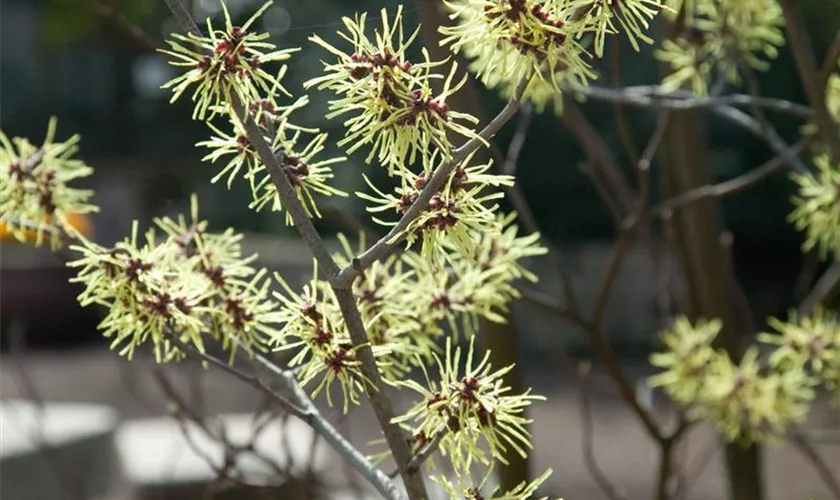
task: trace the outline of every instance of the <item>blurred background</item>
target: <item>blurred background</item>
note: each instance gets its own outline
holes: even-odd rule
[[[134,218],[146,226],[153,217],[189,211],[189,193],[198,192],[202,214],[217,230],[232,226],[248,235],[245,246],[260,253],[263,266],[303,277],[309,267],[309,256],[277,213],[249,211],[250,192],[244,183],[235,183],[232,190],[209,182],[219,167],[200,160],[204,153],[193,146],[208,136],[206,125],[191,120],[188,99],[169,105],[169,93],[159,87],[177,73],[151,45],[179,29],[162,0],[1,0],[0,11],[0,123],[6,135],[42,139],[50,116],[58,116],[58,138],[82,134],[80,157],[96,169],[90,182],[102,211],[91,218],[97,240],[107,244],[125,237]],[[2,389],[4,397],[26,397],[29,385],[47,400],[99,403],[117,409],[120,418],[154,417],[167,409],[142,359],[130,370],[127,363],[108,352],[94,329],[101,312],[76,306],[77,289],[66,282],[70,275],[55,255],[5,241],[0,246],[0,318],[3,348]],[[561,120],[549,110],[532,118],[519,162],[517,177],[544,237],[563,249],[565,265],[587,304],[600,282],[615,233],[614,223],[585,170],[586,155]],[[787,221],[793,185],[783,173],[721,201],[722,225],[732,236],[733,264],[760,330],[769,315],[782,315],[798,302],[803,264],[817,272],[825,266],[807,260],[800,250],[802,238]],[[633,248],[609,305],[607,334],[631,372],[639,378],[649,371],[644,362],[668,313],[660,308],[656,267],[645,248]],[[302,47],[290,62],[284,85],[294,96],[303,95],[302,83],[319,73],[324,51],[306,41],[313,32],[333,42],[342,16],[397,5],[387,0],[276,0],[260,21],[276,45]],[[573,359],[590,357],[582,333],[522,304],[515,305],[514,315],[528,378],[539,389],[576,396]],[[753,169],[774,155],[761,139],[711,115],[705,123],[716,181],[724,181]],[[660,71],[648,47],[635,54],[624,39],[608,45],[604,61],[597,63],[600,86],[654,84]],[[840,27],[840,1],[802,0],[802,12],[819,61]],[[759,73],[761,95],[805,103],[793,60],[785,47],[769,71]],[[634,176],[619,134],[614,105],[592,101],[580,105],[632,182]],[[538,445],[538,464],[569,469],[551,483],[568,498],[600,498],[592,480],[575,476],[576,454],[555,464]],[[222,376],[213,376],[207,398],[217,411],[251,411],[256,397]],[[547,434],[576,441],[577,411],[559,399],[538,424]],[[365,165],[358,153],[335,168],[336,184],[349,193],[362,188],[362,171],[378,183],[386,182],[382,170]],[[336,140],[343,134],[340,122],[324,120],[328,93],[312,91],[310,104],[297,120],[319,127]],[[656,123],[656,110],[624,108],[636,151],[644,149]],[[604,428],[619,429],[618,418],[628,418],[618,401],[605,396],[597,401]],[[652,479],[615,459],[613,472],[636,485],[628,488],[644,497]],[[780,136],[789,144],[798,139],[800,122],[782,115],[769,115]],[[227,0],[232,16],[243,21],[262,4],[261,0]],[[505,104],[498,95],[477,86],[484,116],[492,116]],[[337,209],[365,220],[364,206],[353,197],[330,199]],[[191,6],[197,18],[221,16],[218,0],[194,0]],[[724,486],[714,473],[693,498],[721,498]],[[516,119],[500,132],[495,143],[505,152],[516,128]],[[420,1],[404,3],[407,26],[416,25]],[[329,236],[342,228],[327,218],[316,225]],[[803,487],[792,491],[804,495],[817,480],[803,471]],[[554,293],[560,288],[546,273],[541,288]],[[29,379],[20,377],[21,366],[31,371]],[[28,362],[14,363],[24,352]],[[549,264],[535,261],[538,271]],[[579,481],[579,490],[567,485]]]

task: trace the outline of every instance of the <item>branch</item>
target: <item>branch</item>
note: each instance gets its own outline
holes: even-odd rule
[[[129,20],[124,14],[120,12],[112,6],[97,0],[87,0],[90,7],[100,16],[106,19],[113,21],[117,24],[132,38],[142,46],[153,51],[158,49],[162,46],[157,39],[156,39],[138,25]]]
[[[617,89],[589,85],[585,87],[577,86],[569,86],[567,90],[593,99],[636,107],[679,110],[684,110],[710,108],[722,106],[756,106],[802,118],[809,118],[813,116],[814,112],[811,108],[785,100],[740,94],[734,94],[709,97],[698,95],[688,91],[665,91],[659,86],[634,86]]]
[[[837,70],[838,64],[840,61],[840,30],[838,30],[831,45],[828,50],[822,65],[821,74],[818,84],[825,86],[833,73]]]
[[[206,419],[190,406],[174,387],[171,381],[164,375],[163,370],[158,367],[153,373],[163,393],[171,402],[175,403],[172,412],[174,418],[178,423],[182,434],[188,445],[216,474],[219,479],[230,479],[239,484],[248,485],[244,475],[240,473],[235,476],[231,473],[231,469],[236,472],[236,456],[242,453],[249,454],[270,469],[278,476],[288,478],[290,475],[289,471],[280,466],[277,462],[256,448],[254,444],[260,429],[256,429],[251,440],[247,443],[240,445],[232,444],[227,438],[224,426],[219,426],[218,432],[211,428]],[[186,422],[190,422],[209,439],[218,443],[223,447],[223,463],[219,464],[205,451],[195,443],[192,434],[187,427]]]
[[[34,419],[38,420],[31,430],[28,437],[38,453],[55,475],[58,483],[63,487],[62,493],[72,500],[84,500],[88,496],[84,486],[66,464],[67,455],[58,450],[54,443],[50,443],[46,435],[43,421],[45,409],[43,397],[31,377],[25,362],[25,345],[26,329],[23,323],[13,318],[8,328],[8,334],[9,350],[13,361],[17,366],[17,370],[13,370],[13,376],[17,377],[21,397],[28,398],[36,409]]]
[[[590,328],[591,326],[588,321],[580,316],[577,310],[565,305],[555,297],[529,287],[520,285],[516,287],[520,293],[521,299],[534,305],[560,318],[578,326],[583,330]]]
[[[442,429],[427,443],[417,453],[408,463],[407,468],[415,472],[420,470],[419,469],[422,465],[437,449],[441,440],[445,437],[448,432],[448,429]],[[395,471],[390,474],[390,477],[394,477],[399,471]]]
[[[290,394],[291,399],[303,412],[303,416],[299,417],[308,424],[368,481],[386,498],[396,500],[403,500],[405,497],[387,475],[373,464],[349,442],[320,413],[312,401],[300,387],[294,377],[287,371],[280,368],[260,354],[254,354],[254,361],[274,375]]]
[[[785,168],[789,168],[790,164],[786,158],[780,155],[774,157],[755,169],[730,180],[717,184],[704,186],[690,190],[663,202],[651,211],[652,215],[659,217],[665,217],[673,210],[698,201],[713,197],[721,197],[739,192],[752,186],[772,174]],[[801,140],[789,148],[789,155],[797,155],[808,147],[810,140],[806,138]]]
[[[437,169],[425,187],[419,194],[415,201],[397,223],[386,235],[367,250],[354,259],[352,263],[340,271],[331,282],[335,289],[348,289],[355,278],[359,276],[366,268],[386,255],[404,236],[403,234],[408,227],[426,208],[431,198],[443,187],[454,168],[489,139],[495,135],[501,127],[515,115],[521,104],[521,99],[530,79],[526,77],[519,82],[513,96],[498,115],[486,125],[477,137],[471,139],[457,149],[453,151],[451,160]]]
[[[581,381],[580,388],[580,401],[581,415],[583,430],[581,437],[585,464],[590,474],[603,494],[611,500],[624,500],[626,497],[620,493],[600,467],[594,453],[594,435],[592,418],[591,405],[589,394],[590,389],[589,384],[591,368],[591,364],[587,363],[579,364],[578,373]]]
[[[622,103],[614,101],[613,114],[615,118],[618,134],[627,156],[631,164],[638,164],[639,154],[635,145],[628,121],[627,114]],[[610,66],[610,74],[612,86],[618,88],[622,88],[621,77],[621,51],[622,43],[618,37],[614,37],[611,43]]]
[[[408,465],[412,458],[412,453],[407,439],[399,425],[392,422],[395,416],[391,401],[386,392],[384,383],[377,366],[353,292],[349,289],[333,287],[338,302],[353,344],[358,347],[357,352],[363,375],[371,381],[373,385],[372,391],[366,384],[365,389],[392,453],[408,492],[409,498],[419,500],[425,500],[427,496],[422,476],[409,469]]]
[[[792,442],[800,453],[808,460],[820,476],[831,493],[835,500],[840,500],[840,482],[829,467],[823,457],[819,455],[805,438],[800,433],[794,433],[791,437]]]
[[[255,361],[276,376],[291,395],[291,400],[278,393],[257,376],[247,374],[210,355],[200,351],[192,345],[182,342],[173,332],[169,332],[171,341],[177,345],[184,351],[189,351],[203,360],[227,372],[264,393],[291,414],[308,424],[321,436],[386,498],[399,500],[404,497],[397,493],[395,486],[385,474],[375,466],[338,432],[323,416],[311,400],[299,386],[292,371],[279,368],[271,361],[259,354],[252,353]]]
[[[825,85],[820,80],[820,73],[815,60],[808,34],[801,21],[795,0],[780,0],[780,4],[784,15],[788,41],[799,73],[801,83],[810,104],[814,112],[813,118],[821,133],[821,137],[833,157],[840,158],[840,137],[837,124],[835,124],[826,107],[825,100]]]
[[[285,410],[297,417],[303,419],[307,418],[306,412],[286,398],[276,392],[256,376],[245,373],[237,369],[225,362],[211,355],[201,351],[193,345],[182,341],[174,331],[167,329],[167,334],[169,341],[175,344],[184,352],[189,351],[206,363],[212,364],[214,366],[221,369],[269,396]]]
[[[501,153],[496,153],[497,159],[495,166],[498,173],[515,176],[518,168],[519,157],[527,135],[527,129],[533,117],[533,106],[527,102],[523,107],[515,135],[509,146],[503,168],[502,161],[498,161]],[[518,182],[513,185],[505,187],[505,194],[514,209],[518,214],[519,222],[524,230],[530,233],[539,233],[540,229]],[[556,271],[563,290],[563,297],[570,311],[577,311],[578,307],[576,296],[569,277],[563,267],[564,259],[559,249],[543,236],[541,240],[548,250],[551,262],[556,266]]]
[[[820,278],[799,306],[800,313],[804,315],[810,315],[818,305],[835,299],[840,291],[840,262],[834,262],[824,274]]]
[[[589,122],[569,95],[565,95],[563,101],[563,112],[562,117],[564,122],[569,129],[578,139],[586,154],[589,159],[589,163],[593,169],[597,169],[598,174],[606,181],[606,185],[612,205],[621,207],[625,213],[631,211],[635,203],[635,197],[631,188],[623,176],[619,167],[610,153],[608,146],[598,132]]]
[[[508,175],[515,175],[518,164],[519,156],[526,140],[528,128],[532,120],[533,114],[533,105],[530,103],[525,103],[522,107],[514,136],[509,145],[502,173]]]
[[[731,107],[723,106],[717,106],[712,108],[713,113],[745,129],[765,141],[775,154],[783,155],[793,168],[800,172],[808,172],[807,167],[795,156],[790,154],[790,149],[776,134],[766,134],[764,129],[759,122],[740,110]]]

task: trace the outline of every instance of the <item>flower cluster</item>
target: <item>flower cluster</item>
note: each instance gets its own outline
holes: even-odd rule
[[[450,18],[456,21],[453,26],[444,26],[439,29],[444,36],[442,44],[448,44],[455,54],[463,51],[472,62],[470,68],[483,83],[490,88],[500,87],[510,93],[520,80],[534,76],[527,97],[546,96],[551,93],[536,91],[547,86],[558,93],[563,81],[570,80],[580,84],[596,77],[586,59],[588,54],[577,39],[587,29],[586,23],[575,20],[576,2],[544,2],[529,0],[446,0],[445,4],[450,11]],[[542,107],[546,101],[538,100],[537,105]]]
[[[537,489],[552,475],[552,470],[548,469],[542,476],[530,482],[523,482],[508,491],[500,491],[500,487],[496,486],[489,494],[485,492],[487,483],[490,476],[489,472],[480,481],[475,481],[471,474],[465,474],[457,477],[457,484],[448,478],[441,476],[434,476],[430,478],[439,485],[450,499],[461,498],[468,500],[534,500]],[[545,500],[549,497],[543,497],[539,500]]]
[[[306,128],[293,124],[289,119],[290,115],[308,104],[308,98],[304,97],[287,106],[278,106],[270,99],[264,99],[251,103],[249,111],[287,178],[295,190],[298,198],[310,217],[321,217],[313,194],[325,196],[347,196],[344,192],[328,184],[334,178],[331,165],[345,161],[344,157],[319,159],[325,148],[327,134],[315,128]],[[212,124],[208,124],[216,136],[197,144],[211,150],[202,160],[214,162],[228,157],[227,163],[211,181],[215,183],[226,177],[228,189],[243,170],[242,177],[249,182],[253,199],[249,207],[258,210],[268,206],[275,211],[283,210],[280,199],[270,174],[262,162],[238,118],[231,114],[230,119],[231,133],[227,134]],[[286,223],[291,224],[291,217],[287,212]]]
[[[314,398],[323,391],[326,395],[328,403],[332,406],[331,385],[337,380],[342,390],[343,412],[347,412],[350,403],[359,404],[361,394],[366,393],[366,386],[369,382],[362,373],[357,355],[358,346],[353,346],[333,290],[328,284],[317,279],[317,264],[315,264],[311,281],[298,294],[278,273],[274,276],[283,289],[283,293],[275,292],[275,296],[280,302],[279,316],[283,326],[272,340],[275,349],[296,352],[290,363],[291,367],[302,366],[297,378],[303,386],[321,377],[312,394]],[[374,344],[373,348],[375,356],[381,354],[381,349]]]
[[[421,254],[435,264],[443,258],[452,259],[456,254],[449,251],[451,246],[457,250],[457,255],[470,258],[474,255],[478,244],[474,235],[497,232],[501,229],[495,214],[498,205],[488,205],[504,195],[500,192],[486,191],[488,186],[498,187],[512,185],[514,179],[510,176],[488,174],[491,164],[468,166],[472,159],[472,154],[453,169],[443,188],[432,197],[426,209],[401,233],[395,235],[395,240],[404,239],[408,248],[421,239]],[[392,193],[385,193],[372,184],[365,175],[365,180],[376,196],[360,192],[357,196],[371,203],[367,210],[372,213],[390,212],[396,217],[391,221],[374,217],[375,222],[388,226],[396,225],[398,220],[414,202],[435,171],[427,167],[419,175],[406,170],[400,177],[400,186]],[[437,161],[434,155],[430,161]]]
[[[72,181],[86,177],[92,173],[92,169],[79,160],[73,158],[78,149],[79,136],[75,135],[62,142],[55,142],[57,120],[54,116],[50,121],[45,139],[39,147],[24,138],[16,137],[11,140],[0,130],[0,221],[18,240],[25,241],[27,232],[34,229],[36,234],[35,243],[39,247],[47,236],[53,249],[60,247],[68,236],[75,237],[76,231],[67,220],[68,216],[98,211],[96,207],[88,203],[93,192],[69,186]]]
[[[108,249],[83,238],[72,249],[81,253],[81,258],[67,265],[80,269],[74,281],[84,284],[85,289],[78,299],[82,305],[98,304],[108,308],[108,314],[99,326],[106,338],[112,338],[112,348],[120,347],[120,354],[131,358],[138,347],[151,341],[157,361],[163,362],[183,357],[185,345],[204,352],[206,337],[221,342],[223,348],[229,351],[232,360],[239,346],[251,351],[262,350],[276,331],[273,326],[280,319],[275,310],[276,304],[270,300],[265,270],[257,271],[250,267],[256,256],[243,258],[240,245],[241,236],[230,230],[218,234],[207,232],[207,222],[197,219],[197,199],[193,197],[191,223],[181,216],[177,221],[167,218],[154,220],[157,228],[148,230],[141,241],[136,222],[130,237]]]
[[[829,253],[836,255],[840,248],[840,171],[827,154],[823,154],[813,160],[817,168],[817,173],[794,173],[790,176],[798,186],[798,193],[792,200],[795,207],[789,218],[797,229],[806,233],[806,240],[803,245],[803,250],[807,251],[813,248],[817,248],[821,257],[826,258]]]
[[[194,33],[171,35],[177,41],[167,40],[171,49],[161,49],[161,52],[173,58],[172,65],[188,69],[185,73],[162,86],[173,90],[172,102],[176,101],[189,87],[196,86],[191,97],[195,105],[193,118],[204,120],[209,109],[211,118],[218,113],[220,103],[231,104],[233,94],[246,103],[259,101],[263,94],[273,95],[277,92],[286,92],[280,82],[286,70],[284,65],[275,76],[262,67],[267,63],[288,60],[297,48],[278,50],[275,45],[266,41],[270,34],[249,32],[249,28],[273,2],[269,1],[241,26],[233,26],[226,4],[222,2],[225,19],[224,29],[216,29],[207,18],[207,34],[202,36]]]
[[[511,370],[510,366],[494,371],[489,363],[489,350],[478,363],[474,363],[475,337],[471,336],[464,367],[461,366],[462,352],[460,347],[453,348],[452,338],[448,338],[443,359],[435,352],[434,357],[440,377],[439,381],[431,380],[425,366],[421,364],[425,379],[422,383],[410,379],[391,381],[395,386],[413,390],[421,396],[418,402],[403,415],[393,421],[401,424],[414,436],[437,441],[440,453],[448,457],[459,476],[468,473],[472,464],[478,462],[492,468],[497,461],[507,464],[507,456],[510,450],[527,457],[526,449],[531,448],[530,435],[525,426],[531,422],[522,414],[533,401],[545,399],[541,396],[533,395],[530,390],[522,394],[510,394],[511,389],[504,384],[503,376]]]
[[[507,304],[519,295],[512,282],[521,278],[536,281],[536,277],[524,268],[524,258],[545,253],[545,249],[537,244],[539,234],[518,237],[512,214],[497,222],[505,228],[504,232],[483,235],[475,261],[454,257],[444,269],[437,268],[416,252],[407,251],[372,264],[353,285],[353,291],[379,370],[387,379],[400,380],[414,367],[420,367],[432,361],[441,339],[447,331],[451,338],[457,338],[461,332],[469,336],[477,331],[478,318],[503,323]],[[282,305],[279,315],[283,325],[273,342],[277,349],[295,351],[291,366],[303,366],[298,379],[304,384],[321,379],[312,394],[317,395],[338,379],[341,386],[345,412],[349,403],[357,404],[364,382],[336,297],[328,283],[313,278],[299,293],[278,275],[278,280],[285,292],[274,294]],[[353,249],[346,237],[340,236],[345,253],[335,255],[338,265],[348,265],[353,256],[364,249],[363,238],[358,249]],[[330,391],[326,390],[328,401],[332,405]]]
[[[388,167],[390,174],[416,161],[418,154],[422,157],[438,152],[446,159],[450,156],[451,146],[447,134],[451,132],[471,138],[476,136],[472,128],[466,125],[478,123],[474,117],[451,109],[445,101],[462,86],[465,80],[453,81],[458,67],[453,63],[445,75],[434,72],[445,62],[433,62],[424,48],[422,61],[413,63],[406,59],[406,53],[417,34],[417,29],[407,38],[404,33],[402,11],[400,6],[393,21],[389,19],[384,8],[381,15],[382,29],[375,32],[373,41],[366,33],[366,15],[342,19],[348,33],[339,33],[351,46],[352,54],[333,46],[315,34],[309,39],[324,48],[338,59],[332,63],[325,63],[324,74],[305,83],[306,88],[328,89],[341,98],[330,101],[328,118],[352,114],[344,123],[347,128],[346,137],[339,142],[339,146],[349,145],[348,154],[366,145],[371,144],[371,150],[366,160],[369,164],[375,157],[380,164]],[[442,89],[436,91],[432,88],[436,80],[443,80]]]
[[[791,338],[811,340],[804,348],[818,344],[826,338],[820,332],[831,331],[831,325],[807,332],[823,319],[816,317],[795,325],[776,323],[783,336],[762,335],[762,340],[780,346],[770,357],[770,363],[760,361],[757,346],[749,348],[739,363],[735,363],[726,353],[711,346],[723,326],[720,321],[700,322],[693,326],[685,317],[676,320],[673,328],[663,333],[665,351],[651,356],[651,363],[664,371],[650,378],[651,385],[660,387],[676,402],[687,407],[691,419],[712,421],[728,440],[733,441],[775,440],[784,435],[785,431],[806,418],[815,394],[816,379],[804,366],[806,360],[823,360],[822,355],[806,354],[790,347]]]
[[[784,43],[784,36],[782,31],[783,19],[781,8],[776,0],[694,0],[680,4],[685,17],[684,29],[680,37],[673,40],[665,40],[657,54],[658,58],[672,67],[672,73],[662,81],[664,87],[673,89],[688,84],[697,94],[706,94],[711,78],[721,74],[730,82],[739,83],[739,71],[745,67],[763,70],[769,66],[767,60],[778,56],[778,47]]]
[[[816,377],[826,384],[828,389],[835,391],[835,395],[840,402],[840,321],[835,313],[819,308],[810,316],[799,317],[794,311],[786,323],[776,319],[770,319],[770,325],[779,333],[759,335],[759,340],[777,347],[768,360],[771,366],[779,370],[797,370],[804,366]]]
[[[651,21],[662,8],[660,0],[626,0],[619,2],[610,0],[553,2],[540,0],[445,0],[455,25],[441,27],[440,31],[445,37],[441,43],[449,44],[454,53],[462,51],[471,61],[470,68],[488,88],[498,88],[505,97],[510,97],[519,80],[533,76],[523,98],[532,101],[540,112],[550,102],[558,112],[560,108],[559,94],[564,82],[584,84],[596,76],[589,62],[590,56],[585,47],[594,37],[596,57],[602,57],[606,35],[624,31],[634,48],[639,49],[638,40],[648,43],[653,42],[645,33]]]
[[[196,86],[192,98],[195,103],[194,118],[210,119],[218,115],[228,116],[227,132],[208,121],[214,136],[197,144],[211,150],[203,159],[213,162],[227,158],[227,162],[212,182],[226,177],[228,189],[239,173],[249,182],[253,199],[250,207],[259,210],[267,206],[276,211],[282,208],[272,175],[252,143],[256,138],[247,134],[245,123],[252,120],[288,180],[295,190],[298,198],[310,217],[321,216],[313,194],[347,196],[328,184],[333,178],[332,165],[346,158],[320,158],[328,136],[316,129],[297,126],[290,121],[291,114],[308,104],[308,98],[303,97],[287,105],[277,104],[278,93],[288,94],[280,83],[287,67],[282,66],[276,75],[266,72],[264,64],[288,60],[297,49],[278,49],[266,40],[270,34],[250,32],[250,27],[272,3],[268,2],[241,27],[233,25],[226,7],[222,2],[225,18],[224,29],[214,29],[208,18],[208,36],[202,37],[191,33],[186,36],[174,35],[176,39],[186,42],[193,48],[171,41],[172,50],[161,51],[174,58],[173,65],[192,68],[163,86],[174,90],[172,101],[177,100],[190,86]],[[287,212],[286,223],[291,224],[292,218]],[[237,113],[237,104],[245,108]]]

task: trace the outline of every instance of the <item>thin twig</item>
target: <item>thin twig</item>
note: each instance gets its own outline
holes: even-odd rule
[[[285,410],[299,418],[303,419],[307,417],[306,412],[286,398],[273,390],[263,381],[257,377],[246,373],[215,357],[200,350],[193,345],[182,341],[178,337],[174,332],[167,332],[169,340],[176,345],[183,351],[192,353],[203,361],[212,365],[230,374],[269,396]]]
[[[650,169],[651,163],[663,141],[669,124],[670,112],[666,110],[660,112],[656,127],[637,164],[637,169],[643,174],[640,180],[640,197],[643,202],[647,202],[647,196],[649,189],[648,183],[649,179],[647,175]]]
[[[635,205],[635,197],[629,184],[622,174],[621,170],[611,154],[608,146],[597,130],[593,127],[582,113],[577,105],[569,95],[565,95],[563,101],[563,121],[571,132],[579,141],[585,152],[591,167],[606,182],[606,186],[613,205],[621,208],[623,214],[629,213]]]
[[[506,175],[515,175],[518,164],[519,156],[526,140],[528,128],[532,120],[533,114],[533,106],[529,101],[521,107],[520,115],[515,133],[509,145],[505,161],[504,167],[501,171]]]
[[[838,29],[823,61],[820,78],[818,84],[825,86],[833,73],[838,70],[838,63],[840,63],[840,29]]]
[[[739,176],[721,183],[703,186],[687,191],[663,202],[651,210],[651,215],[659,217],[666,216],[676,209],[695,202],[714,197],[718,198],[739,192],[752,186],[774,173],[791,166],[785,156],[775,156],[757,168]],[[807,148],[811,140],[804,138],[789,148],[789,155],[797,155]]]
[[[341,229],[355,235],[362,234],[370,241],[377,241],[381,236],[377,231],[364,224],[351,214],[347,209],[343,209],[328,203],[318,203],[318,210],[323,214],[325,218],[333,222]]]
[[[521,299],[535,305],[559,318],[570,322],[585,330],[591,327],[587,320],[581,317],[577,311],[569,307],[559,300],[552,296],[526,286],[521,285],[516,287],[520,293]]]
[[[8,329],[9,348],[11,357],[18,368],[13,372],[17,379],[21,390],[21,396],[29,399],[34,407],[36,415],[34,419],[33,426],[29,439],[55,475],[56,479],[64,488],[63,492],[70,498],[77,500],[85,500],[88,496],[83,485],[67,466],[66,457],[61,455],[52,443],[48,442],[44,432],[43,416],[45,403],[37,386],[31,378],[25,362],[25,345],[26,329],[22,322],[14,319]]]
[[[435,434],[432,439],[423,446],[414,456],[408,464],[407,467],[411,470],[418,471],[422,465],[437,449],[441,441],[449,431],[446,429],[442,429]],[[388,475],[391,477],[395,477],[399,471],[397,470]]]
[[[813,248],[805,253],[802,264],[796,278],[793,291],[794,297],[794,301],[801,302],[805,297],[811,288],[811,284],[813,283],[818,272],[821,262],[818,252]]]
[[[790,155],[790,147],[781,140],[778,136],[765,134],[763,128],[759,122],[747,114],[735,108],[724,106],[716,106],[711,109],[713,113],[743,128],[767,143],[771,150],[778,155],[783,155],[790,165],[799,172],[808,172],[807,167],[794,155]]]
[[[840,158],[840,133],[838,133],[838,126],[833,120],[826,107],[825,98],[825,86],[821,79],[821,74],[816,62],[807,30],[801,21],[798,9],[801,3],[794,0],[780,0],[780,4],[785,20],[785,27],[787,34],[787,42],[793,55],[803,88],[814,113],[813,118],[828,149],[834,158]]]
[[[577,86],[568,87],[568,91],[596,100],[622,104],[635,107],[680,110],[684,110],[710,108],[722,106],[747,106],[754,105],[774,111],[788,114],[802,118],[810,118],[814,113],[812,109],[803,105],[784,100],[739,94],[708,97],[699,95],[686,91],[667,91],[658,86],[634,86],[617,89],[589,85],[585,87]]]
[[[120,12],[111,5],[108,5],[98,0],[87,0],[90,7],[100,16],[106,19],[113,21],[123,29],[128,35],[142,46],[153,51],[159,49],[161,46],[160,42],[138,25],[127,18],[124,14]]]
[[[705,471],[718,451],[720,446],[716,436],[708,440],[706,445],[696,456],[695,460],[691,463],[686,465],[685,481],[681,485],[680,489],[674,495],[675,500],[681,500],[687,497],[690,491]]]
[[[630,163],[636,166],[639,162],[639,155],[632,135],[623,103],[619,102],[613,102],[613,111],[619,136],[620,139]],[[620,65],[622,40],[618,37],[613,37],[611,42],[610,67],[610,76],[613,87],[621,88],[621,69]]]
[[[803,315],[810,315],[817,306],[824,304],[835,299],[840,291],[840,261],[835,261],[817,281],[817,282],[799,305],[799,312]]]
[[[793,433],[790,437],[790,439],[797,449],[811,464],[817,472],[829,490],[835,500],[840,500],[840,482],[826,461],[811,445],[800,433]]]
[[[611,500],[625,500],[625,496],[619,492],[601,468],[594,453],[594,435],[590,397],[590,381],[591,364],[583,362],[578,365],[578,373],[580,381],[580,403],[583,432],[581,434],[584,462],[588,471],[603,494]]]
[[[305,412],[305,418],[301,418],[318,432],[330,446],[334,449],[347,461],[387,499],[402,500],[405,496],[390,479],[385,473],[374,465],[348,441],[320,413],[311,400],[300,387],[292,375],[287,371],[280,368],[260,354],[255,354],[253,358],[256,363],[277,377],[277,379],[289,392],[291,400]]]
[[[601,171],[592,167],[589,163],[580,162],[576,164],[578,170],[588,177],[599,197],[606,207],[609,212],[615,227],[619,227],[624,217],[624,212],[620,206],[618,201],[615,196],[611,193],[606,181],[603,177]]]
[[[224,428],[220,421],[218,432],[212,429],[204,417],[191,407],[183,396],[177,391],[172,383],[164,374],[162,369],[158,367],[153,372],[160,388],[168,400],[174,403],[172,413],[180,428],[181,432],[191,450],[216,473],[218,480],[227,479],[243,485],[248,485],[244,474],[236,469],[236,457],[241,453],[246,452],[252,455],[261,463],[274,471],[277,476],[289,478],[289,473],[273,460],[257,450],[253,443],[242,445],[235,445],[228,440]],[[193,434],[187,426],[187,422],[191,423],[209,439],[221,445],[223,449],[223,464],[217,464],[213,457],[199,446],[195,441]]]

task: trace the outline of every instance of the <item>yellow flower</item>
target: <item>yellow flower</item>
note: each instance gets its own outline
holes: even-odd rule
[[[95,212],[99,209],[88,202],[94,192],[69,186],[72,181],[89,176],[94,171],[83,162],[73,158],[78,149],[79,136],[75,135],[62,142],[55,142],[57,120],[54,116],[50,121],[45,139],[39,147],[34,145],[24,138],[16,137],[11,140],[0,130],[0,220],[5,230],[21,241],[27,241],[33,229],[35,233],[34,244],[41,247],[45,237],[49,238],[52,249],[60,248],[67,238],[81,236],[70,219],[86,213]]]
[[[447,72],[440,74],[432,71],[445,63],[431,61],[426,50],[422,49],[423,61],[413,63],[406,58],[406,52],[417,34],[417,29],[406,38],[403,26],[402,7],[399,7],[392,22],[383,8],[381,17],[382,29],[376,31],[372,40],[365,32],[366,15],[342,19],[348,33],[339,33],[351,46],[351,53],[336,48],[315,34],[309,39],[337,57],[335,63],[325,63],[325,75],[306,81],[305,88],[327,89],[338,95],[339,99],[330,101],[328,119],[352,113],[345,121],[346,135],[338,144],[342,146],[349,145],[347,152],[351,153],[366,145],[372,146],[365,162],[370,163],[374,158],[388,169],[390,175],[416,161],[436,152],[448,159],[452,150],[447,134],[451,132],[470,138],[478,137],[469,125],[477,124],[477,118],[452,110],[446,101],[465,83],[465,76],[456,82],[457,66],[453,63]],[[441,89],[437,92],[432,90],[435,80],[443,80]]]
[[[821,258],[825,259],[829,253],[836,254],[840,249],[840,171],[828,155],[824,154],[814,159],[817,169],[817,173],[792,173],[791,178],[798,186],[798,193],[791,199],[796,209],[790,214],[789,219],[797,230],[806,232],[806,240],[803,245],[803,250],[807,251],[817,247]]]
[[[240,27],[233,25],[225,3],[221,3],[226,21],[223,29],[215,29],[207,18],[207,31],[205,36],[173,34],[174,40],[166,40],[171,48],[159,50],[172,58],[169,64],[186,69],[185,73],[164,84],[162,88],[172,88],[173,94],[170,102],[176,101],[189,87],[196,86],[191,97],[195,105],[192,117],[204,120],[209,109],[211,119],[220,109],[226,109],[231,103],[231,96],[236,95],[245,103],[259,100],[261,92],[273,95],[276,91],[286,93],[280,82],[286,70],[284,65],[276,75],[268,72],[264,68],[265,63],[287,61],[298,48],[277,50],[275,45],[264,40],[269,39],[269,33],[250,33],[249,28],[273,2],[269,1]]]

